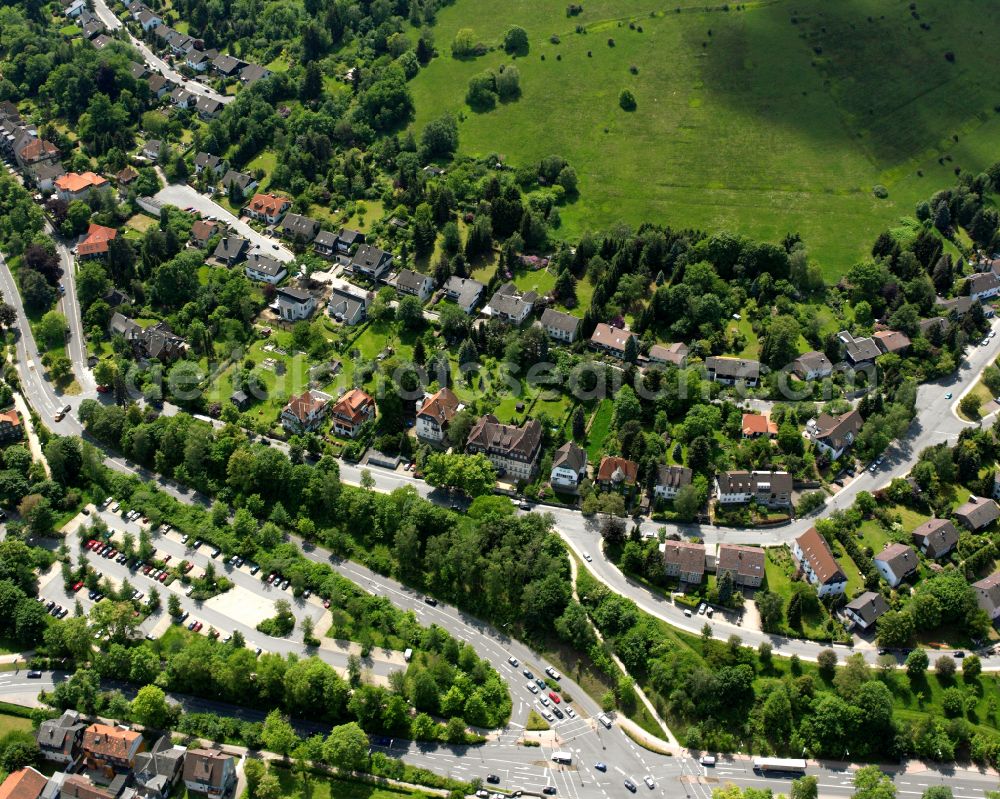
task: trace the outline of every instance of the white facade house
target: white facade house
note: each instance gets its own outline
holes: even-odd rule
[[[278,288],[277,293],[277,310],[280,317],[287,321],[297,321],[307,319],[313,313],[316,304],[315,299],[309,292],[294,288]]]
[[[586,477],[587,465],[587,452],[573,442],[567,442],[554,452],[550,477],[550,483],[554,490],[563,490],[576,491],[581,480]]]
[[[847,577],[837,562],[828,544],[814,526],[795,539],[792,552],[804,576],[816,589],[819,597],[844,594],[847,586]]]
[[[437,443],[443,441],[449,424],[456,414],[464,408],[456,396],[449,388],[445,387],[434,394],[425,398],[416,417],[415,431],[418,438]]]
[[[907,577],[915,572],[918,566],[919,560],[916,552],[912,547],[898,543],[892,543],[874,557],[873,561],[876,568],[891,587],[895,588]]]

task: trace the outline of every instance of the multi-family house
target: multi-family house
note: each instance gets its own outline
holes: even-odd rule
[[[540,321],[541,326],[548,336],[561,342],[570,343],[575,342],[581,321],[578,317],[547,307],[543,312]]]
[[[322,392],[314,390],[306,390],[300,395],[291,397],[289,401],[282,410],[281,421],[284,428],[290,433],[294,434],[314,431],[319,428],[324,420],[332,398],[328,395]]]
[[[77,255],[79,259],[101,258],[106,257],[109,249],[109,243],[117,237],[117,229],[90,223],[87,233],[81,239],[77,245]]]
[[[792,552],[804,576],[816,589],[820,597],[843,594],[846,590],[847,582],[846,575],[837,562],[828,543],[815,527],[811,527],[794,540]]]
[[[450,423],[457,413],[464,407],[451,389],[444,387],[432,395],[425,397],[416,416],[416,434],[419,438],[437,443],[443,441]]]
[[[41,753],[44,758],[53,762],[68,766],[76,763],[80,755],[83,733],[87,725],[80,720],[80,714],[74,710],[67,710],[58,718],[45,720],[40,723],[35,737]]]
[[[667,540],[663,546],[663,557],[665,573],[668,577],[677,578],[680,582],[698,586],[704,578],[706,556],[706,549],[704,544],[692,542]]]
[[[374,418],[376,414],[376,404],[374,399],[362,390],[355,388],[343,394],[331,408],[330,413],[333,423],[333,427],[336,434],[344,437],[353,438],[359,433],[364,423]]]
[[[729,544],[719,544],[716,562],[716,571],[717,581],[721,579],[724,574],[729,574],[734,585],[739,587],[756,588],[762,585],[765,575],[765,551],[759,548],[748,546]]]
[[[863,420],[858,410],[854,409],[838,416],[834,416],[824,413],[808,424],[809,432],[815,446],[832,460],[837,460],[849,449],[854,442],[863,424]]]
[[[142,734],[128,728],[97,723],[93,723],[84,729],[81,747],[83,759],[86,769],[108,773],[128,772],[134,769],[136,756],[146,748]]]
[[[69,172],[54,180],[57,197],[68,202],[86,199],[92,190],[97,190],[107,187],[108,181],[103,177],[90,171],[81,173]]]
[[[189,792],[204,794],[211,799],[221,799],[229,794],[237,783],[236,764],[234,758],[220,751],[199,748],[188,751],[184,760],[183,778],[185,786]]]
[[[966,281],[966,285],[968,289],[967,295],[973,300],[981,300],[993,297],[1000,293],[1000,276],[991,270],[986,272],[978,273],[971,275]]]
[[[719,473],[716,478],[715,487],[718,501],[722,504],[743,504],[755,500],[758,504],[770,507],[790,507],[793,484],[792,476],[786,472],[764,471],[730,471]]]
[[[253,219],[269,225],[277,224],[290,206],[291,202],[286,198],[264,193],[257,193],[251,200],[244,209],[245,213]]]
[[[603,488],[611,490],[625,490],[635,486],[638,474],[638,464],[633,461],[617,456],[603,456],[599,464],[595,478],[595,482]]]
[[[580,482],[587,476],[587,454],[585,450],[570,440],[557,449],[553,455],[552,466],[549,481],[554,490],[574,492],[578,489]]]
[[[532,480],[535,475],[541,450],[542,438],[542,427],[539,421],[534,419],[528,420],[520,427],[504,424],[491,414],[487,414],[479,419],[470,432],[466,447],[469,454],[482,454],[494,465],[501,477],[505,476],[520,480]]]

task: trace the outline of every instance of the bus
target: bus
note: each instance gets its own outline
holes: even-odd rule
[[[757,757],[753,759],[753,771],[764,775],[773,774],[801,774],[805,772],[806,768],[806,763],[805,759],[783,758]]]
[[[554,751],[550,759],[556,763],[568,765],[572,764],[572,760],[573,756],[572,753],[564,751]]]

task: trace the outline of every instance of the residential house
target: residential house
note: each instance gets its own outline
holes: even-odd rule
[[[233,790],[237,781],[235,758],[220,751],[199,748],[187,751],[184,764],[183,779],[188,792],[205,794],[211,799],[221,799]]]
[[[195,40],[190,36],[181,33],[175,30],[170,30],[166,40],[166,42],[173,54],[177,56],[185,55],[195,47]],[[161,30],[158,27],[157,33]]]
[[[871,363],[882,353],[873,339],[869,337],[861,338],[856,338],[849,332],[845,330],[838,333],[838,339],[844,347],[846,360],[853,366],[857,366]]]
[[[674,577],[683,583],[698,585],[702,582],[705,570],[706,549],[704,544],[685,541],[679,541],[667,540],[663,546],[663,557],[665,572],[668,577]]]
[[[620,359],[624,359],[628,342],[635,337],[634,333],[603,323],[597,323],[588,343],[591,348]]]
[[[750,414],[744,413],[742,416],[742,435],[743,439],[747,439],[766,438],[770,439],[776,437],[778,432],[777,425],[770,418],[769,414]]]
[[[138,171],[130,166],[126,166],[115,175],[115,181],[119,188],[119,192],[123,194],[139,177]]]
[[[520,427],[504,424],[490,413],[480,418],[470,432],[466,447],[469,454],[483,454],[496,468],[500,476],[527,481],[533,479],[536,472],[542,444],[542,427],[539,421],[534,419],[528,420]]]
[[[879,572],[886,580],[892,588],[896,587],[907,577],[916,571],[919,561],[916,551],[910,546],[898,543],[890,543],[878,554],[874,558],[874,565]]]
[[[966,285],[968,289],[967,294],[971,300],[981,300],[993,297],[1000,293],[1000,277],[994,271],[972,274],[966,281]]]
[[[197,96],[182,87],[178,86],[170,94],[170,98],[171,104],[180,109],[189,109],[195,106],[197,101]]]
[[[354,438],[360,431],[364,423],[374,418],[376,414],[376,407],[375,400],[362,390],[355,388],[342,395],[332,407],[330,412],[333,422],[333,427],[336,434],[343,437]]]
[[[83,12],[87,10],[87,6],[85,0],[72,0],[66,7],[63,12],[67,18],[74,19],[80,16]]]
[[[61,163],[56,162],[41,162],[30,165],[27,169],[27,174],[34,182],[36,187],[41,191],[52,191],[55,187],[55,181],[66,173]]]
[[[160,737],[148,752],[141,752],[136,756],[133,777],[141,799],[166,799],[170,796],[182,773],[186,752],[184,747],[173,745],[169,736],[165,735]]]
[[[415,296],[422,302],[426,302],[434,291],[434,281],[430,276],[407,269],[401,269],[395,280],[396,289],[401,293]]]
[[[367,317],[367,310],[373,298],[372,294],[350,284],[345,284],[341,287],[337,286],[333,287],[327,309],[328,314],[337,321],[350,326],[363,322]]]
[[[926,338],[930,338],[938,332],[942,335],[947,331],[948,321],[945,317],[933,317],[920,320],[919,325],[920,335]]]
[[[392,254],[372,245],[362,243],[357,249],[352,257],[349,269],[355,274],[365,277],[375,282],[382,280],[390,271],[392,264]]]
[[[679,368],[683,368],[686,364],[687,359],[690,349],[686,344],[678,342],[665,345],[661,344],[655,344],[650,347],[648,354],[648,359],[651,364],[664,365],[673,365]]]
[[[533,309],[538,295],[532,291],[522,294],[513,282],[507,282],[497,290],[484,309],[485,314],[516,325],[523,323]]]
[[[322,424],[332,398],[323,392],[312,390],[307,390],[297,396],[293,395],[282,410],[281,421],[284,428],[292,434],[314,431]]]
[[[953,522],[943,519],[933,518],[915,528],[911,534],[913,542],[926,557],[933,559],[939,559],[952,551],[959,541],[959,533]]]
[[[559,491],[576,492],[580,482],[587,476],[587,455],[586,451],[570,440],[564,444],[554,452],[549,481],[554,490]]]
[[[186,54],[185,63],[189,68],[198,73],[203,73],[207,71],[213,59],[218,55],[217,51],[209,51],[212,53],[197,49],[192,49]]]
[[[847,582],[846,575],[837,562],[828,543],[814,526],[807,530],[794,540],[792,552],[802,572],[809,582],[815,586],[820,597],[843,594],[846,590]]]
[[[109,182],[103,177],[90,171],[82,173],[69,172],[54,180],[54,184],[58,198],[70,202],[74,200],[83,200],[90,194],[91,190],[105,188]]]
[[[231,236],[224,236],[218,244],[212,256],[218,261],[230,267],[242,261],[246,256],[249,245],[247,240],[239,237]]]
[[[130,786],[131,775],[127,773],[118,774],[111,779],[109,783],[97,783],[91,780],[86,774],[77,773],[75,774],[63,774],[61,783],[58,787],[58,794],[61,799],[139,799],[139,793]],[[44,799],[51,799],[48,795]]]
[[[79,259],[99,258],[107,255],[109,248],[109,242],[117,238],[117,229],[90,223],[86,234],[77,245],[77,255]]]
[[[869,591],[860,595],[845,606],[843,614],[853,625],[863,630],[868,630],[889,608],[887,601],[880,593]]]
[[[243,61],[231,55],[220,55],[211,63],[211,69],[219,76],[225,78],[231,78],[236,77],[239,73],[247,64]]]
[[[280,235],[286,239],[300,242],[304,245],[313,242],[320,229],[320,223],[314,219],[295,213],[287,213],[281,222],[279,229]]]
[[[36,733],[36,740],[42,755],[47,760],[67,766],[75,763],[79,757],[85,725],[80,719],[80,714],[74,710],[67,710],[57,719],[47,719],[41,722]]]
[[[202,151],[195,156],[194,163],[196,174],[200,174],[203,170],[208,169],[217,176],[225,171],[225,162],[218,156]]]
[[[225,106],[222,102],[216,99],[200,95],[197,100],[195,106],[197,113],[202,120],[210,120],[216,118]]]
[[[424,398],[416,415],[415,430],[418,438],[438,443],[443,441],[450,423],[457,413],[465,408],[451,389],[445,387],[433,394]]]
[[[942,299],[938,298],[936,301],[936,307],[941,308],[947,317],[954,313],[958,318],[962,318],[972,307],[976,300],[969,296],[961,296],[951,299]]]
[[[8,410],[0,412],[0,443],[4,444],[20,440],[23,436],[23,427],[21,417],[16,409],[12,408]]]
[[[250,63],[243,67],[239,72],[239,79],[245,86],[249,86],[259,81],[267,78],[271,76],[271,71],[258,65]]]
[[[256,189],[258,182],[254,177],[248,174],[229,169],[225,174],[222,180],[222,186],[224,190],[228,192],[232,186],[237,187],[243,196]]]
[[[716,562],[716,576],[717,582],[722,579],[723,575],[729,573],[735,587],[757,588],[762,585],[765,575],[765,560],[766,556],[764,550],[756,547],[728,544],[719,544]]]
[[[471,314],[481,298],[485,285],[472,279],[453,276],[448,279],[444,287],[444,296],[448,299],[455,302],[466,314]]]
[[[975,531],[988,526],[1000,518],[1000,509],[992,499],[972,497],[971,496],[967,502],[954,511],[955,517],[970,530]]]
[[[603,488],[616,490],[632,488],[636,484],[638,472],[638,464],[630,460],[615,456],[604,456],[600,461],[595,479],[596,483]]]
[[[342,228],[336,235],[334,249],[336,253],[344,255],[350,254],[352,248],[359,246],[367,242],[365,234],[353,229]]]
[[[854,409],[848,412],[835,417],[825,413],[821,414],[817,419],[809,423],[808,428],[815,446],[832,460],[837,460],[848,450],[853,443],[863,424],[863,420],[858,410]]]
[[[977,603],[981,609],[987,613],[993,622],[1000,616],[1000,570],[972,584],[976,594]]]
[[[139,358],[154,358],[163,361],[172,361],[184,355],[186,350],[186,341],[173,333],[167,323],[159,322],[144,328],[131,319],[116,311],[109,322],[109,329],[112,335],[120,335],[131,345],[134,355]]]
[[[91,45],[97,50],[99,51],[104,49],[116,40],[102,32],[90,39]],[[100,25],[103,31],[103,25],[100,23],[96,23]]]
[[[329,231],[324,231],[320,230],[313,240],[312,244],[316,253],[324,257],[332,257],[336,248],[337,235]]]
[[[159,140],[152,139],[145,142],[142,148],[141,154],[148,160],[155,161],[159,159],[161,151],[163,148],[163,143]]]
[[[136,20],[142,28],[144,32],[149,32],[154,30],[163,25],[163,21],[161,17],[148,9],[143,9],[138,15]]]
[[[286,321],[297,321],[309,318],[315,308],[316,302],[314,297],[307,291],[292,287],[284,287],[277,290],[277,310],[280,317]]]
[[[133,770],[137,755],[146,749],[142,734],[124,727],[94,723],[84,729],[81,747],[85,766],[88,770],[122,772]]]
[[[718,473],[715,484],[718,501],[722,504],[743,504],[755,500],[758,504],[770,507],[787,507],[791,506],[792,476],[786,472],[764,471],[731,471]]]
[[[198,219],[192,224],[191,233],[191,239],[198,247],[204,247],[208,244],[210,239],[219,234],[224,230],[223,226],[218,222],[202,220]]]
[[[34,138],[22,147],[18,153],[18,162],[21,166],[26,168],[39,163],[47,162],[51,163],[58,160],[60,155],[60,151],[54,144],[43,138]]]
[[[245,213],[253,219],[269,225],[276,225],[292,203],[286,198],[270,194],[258,193],[251,200],[244,209]]]
[[[252,280],[259,282],[264,282],[275,285],[285,278],[287,274],[287,269],[284,263],[269,255],[254,252],[248,256],[244,270],[247,277]]]
[[[757,386],[760,376],[760,362],[753,360],[720,356],[710,356],[705,361],[706,374],[709,380],[727,385],[733,385],[742,381],[748,388]]]
[[[540,324],[548,336],[562,342],[571,343],[575,341],[581,320],[572,314],[560,312],[551,308],[546,308],[542,314]]]
[[[810,351],[799,356],[792,362],[791,371],[799,378],[804,381],[808,381],[825,378],[831,375],[833,370],[832,364],[824,353],[816,351]]]
[[[10,773],[0,786],[0,799],[40,799],[48,782],[48,778],[33,767],[29,766]]]
[[[882,354],[888,354],[905,355],[909,350],[911,343],[910,338],[901,332],[889,330],[884,330],[875,332],[872,337]]]
[[[147,83],[150,89],[150,93],[158,99],[161,99],[174,89],[175,85],[172,81],[160,74],[156,73],[151,75],[147,79]]]
[[[655,499],[671,501],[675,499],[681,488],[692,483],[692,470],[684,466],[659,464],[657,468],[656,478],[653,489]]]

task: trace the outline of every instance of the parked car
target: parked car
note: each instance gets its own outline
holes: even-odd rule
[[[519,666],[519,662],[515,657],[511,656],[509,656],[507,660],[510,665],[515,668]]]
[[[634,794],[637,790],[637,785],[630,779],[626,778],[624,781],[625,788]]]

